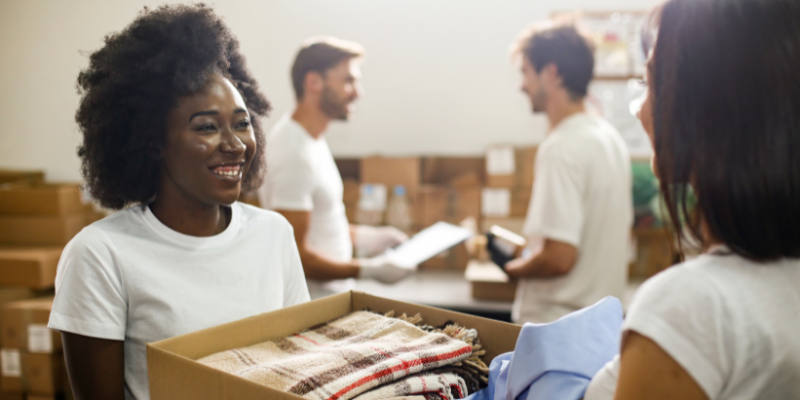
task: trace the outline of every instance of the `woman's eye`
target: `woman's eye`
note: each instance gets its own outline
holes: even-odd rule
[[[242,128],[240,129],[247,128],[250,126],[250,121],[248,120],[244,120],[238,123],[237,128]]]
[[[211,131],[216,130],[216,127],[212,124],[206,124],[198,127],[196,130],[201,131]]]

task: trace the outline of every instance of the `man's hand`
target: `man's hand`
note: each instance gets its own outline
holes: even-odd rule
[[[388,226],[382,227],[375,227],[363,225],[354,226],[354,241],[356,256],[360,258],[376,256],[391,248],[408,240],[408,236],[401,231],[393,227]]]
[[[360,259],[359,262],[360,267],[359,278],[366,279],[373,279],[383,283],[396,283],[412,272],[415,268],[415,266],[410,267],[400,266],[393,263],[386,256],[379,256],[374,258]]]
[[[543,246],[541,251],[529,257],[517,258],[506,263],[504,269],[509,276],[513,278],[550,278],[562,276],[568,274],[572,269],[577,259],[577,250],[575,246],[562,242],[549,239],[545,239]]]

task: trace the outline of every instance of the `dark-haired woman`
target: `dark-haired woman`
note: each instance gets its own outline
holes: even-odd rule
[[[257,118],[265,115],[270,107],[246,69],[235,38],[212,10],[201,5],[164,7],[145,11],[124,31],[108,36],[104,47],[92,55],[89,67],[77,79],[83,97],[76,118],[84,136],[79,152],[86,182],[93,196],[105,207],[122,210],[84,229],[67,246],[59,263],[55,298],[49,326],[62,332],[66,363],[76,399],[149,399],[145,343],[151,342],[307,301],[309,296],[290,224],[277,214],[236,203],[241,190],[257,186],[263,161],[263,137]]]
[[[655,151],[654,166],[673,221],[687,221],[690,234],[707,248],[704,255],[667,270],[646,282],[635,296],[624,324],[621,356],[596,374],[586,394],[585,399],[800,399],[800,73],[800,2],[793,0],[669,0],[656,15],[658,33],[648,66],[648,97],[640,112],[640,119],[653,140]],[[685,196],[689,185],[698,198],[696,214],[688,215]]]

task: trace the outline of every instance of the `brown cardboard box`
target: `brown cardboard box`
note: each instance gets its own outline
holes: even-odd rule
[[[633,262],[629,267],[629,277],[636,278],[646,279],[671,266],[675,263],[676,258],[676,254],[673,248],[673,236],[665,229],[634,229],[633,234],[635,241],[636,254]]]
[[[395,185],[403,185],[411,196],[415,195],[420,185],[421,180],[420,159],[415,157],[399,158],[377,157],[368,157],[361,160],[360,170],[361,176],[361,183],[383,184],[387,186],[387,192],[391,193]]]
[[[422,185],[418,190],[414,204],[413,210],[415,214],[414,219],[416,230],[422,230],[440,221],[451,222],[450,195],[450,190],[446,187],[434,185]]]
[[[7,304],[2,311],[2,341],[3,349],[16,349],[22,352],[39,353],[59,353],[62,348],[61,336],[58,332],[47,329],[51,308],[52,310],[53,296],[43,298],[18,301]]]
[[[481,186],[485,178],[485,157],[426,157],[422,159],[422,184],[439,184],[450,183],[455,186],[456,181],[463,179],[464,175],[476,180],[469,184],[474,185]]]
[[[360,165],[361,164],[360,159],[356,158],[335,158],[335,163],[342,179],[345,180],[349,179],[357,182],[361,180]]]
[[[421,270],[465,270],[470,260],[470,256],[464,243],[460,243],[452,248],[422,263],[417,267]]]
[[[200,364],[195,360],[223,351],[281,338],[304,329],[348,314],[357,310],[369,309],[376,312],[384,313],[392,310],[399,314],[405,313],[409,315],[420,314],[426,323],[436,326],[449,320],[477,330],[485,353],[484,360],[488,363],[497,355],[514,350],[520,326],[439,309],[391,300],[359,292],[347,292],[211,328],[147,345],[148,372],[151,400],[168,400],[189,399],[198,400],[223,399],[253,400],[257,399],[300,400],[304,398],[286,392],[282,392]]]
[[[80,187],[76,184],[42,184],[38,185],[18,184],[0,185],[0,214],[36,216],[60,216],[83,213],[91,210],[91,206],[82,202]]]
[[[1,394],[0,392],[0,400],[26,400],[26,396],[24,394],[20,393],[6,393],[2,392]],[[27,396],[27,400],[42,400],[42,399],[35,397],[31,396]]]
[[[527,215],[527,211],[530,203],[532,191],[532,187],[516,187],[511,190],[510,217],[515,218],[525,218]]]
[[[0,243],[9,245],[38,246],[65,246],[91,219],[85,214],[74,214],[66,216],[0,216]]]
[[[534,174],[536,155],[538,148],[537,146],[531,146],[527,147],[520,147],[515,150],[515,158],[517,175],[516,184],[517,186],[528,187],[532,187],[534,180]]]
[[[346,179],[342,181],[344,186],[343,195],[343,201],[347,218],[350,223],[355,223],[355,218],[358,205],[358,201],[360,196],[360,186],[358,182],[352,179]]]
[[[36,354],[22,353],[22,384],[24,392],[40,395],[55,395],[63,392],[63,379],[62,374],[64,370],[63,364],[64,360],[63,354]]]
[[[0,352],[0,364],[2,364],[0,370],[0,389],[5,393],[23,393],[21,354],[19,350],[15,349],[2,349]]]
[[[500,267],[490,261],[471,261],[467,267],[465,273],[465,278],[471,283],[471,291],[472,297],[476,299],[496,301],[513,301],[515,296],[517,286],[517,282],[510,279]]]
[[[46,289],[54,287],[57,264],[63,248],[58,246],[50,248],[0,248],[0,286],[18,286],[36,289]]]
[[[0,169],[0,184],[11,183],[17,183],[38,184],[44,181],[44,171],[24,170],[4,170]]]

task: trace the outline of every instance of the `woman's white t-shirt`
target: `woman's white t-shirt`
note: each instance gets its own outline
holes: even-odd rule
[[[59,262],[56,283],[56,295],[49,323],[51,329],[97,338],[124,341],[126,399],[149,399],[146,353],[146,344],[308,301],[309,296],[291,225],[280,214],[235,202],[231,207],[231,221],[223,233],[209,237],[188,236],[172,230],[160,222],[147,207],[132,207],[118,212],[83,229],[66,247]]]
[[[645,282],[635,295],[623,326],[623,331],[632,330],[653,340],[688,372],[710,399],[800,399],[800,260],[790,259],[761,264],[753,262],[721,249],[669,269]],[[586,400],[612,399],[615,391],[620,359],[615,359],[594,377],[585,396]]]

